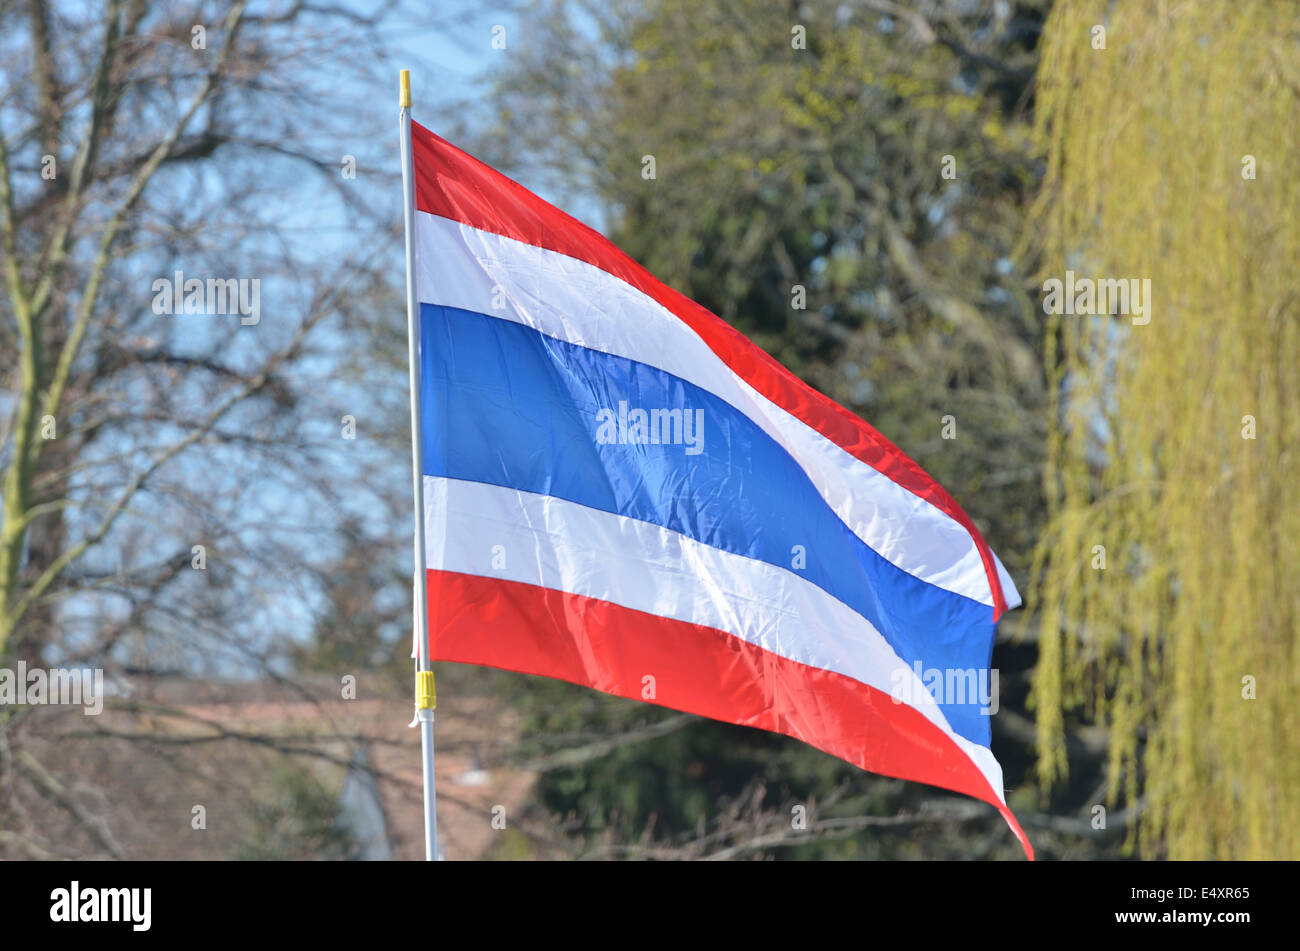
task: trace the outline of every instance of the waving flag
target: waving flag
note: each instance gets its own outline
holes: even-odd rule
[[[420,404],[430,657],[558,678],[620,696],[795,737],[866,770],[960,791],[996,806],[1031,855],[1029,843],[1005,804],[1000,767],[990,751],[990,660],[997,618],[1020,601],[1012,581],[963,511],[931,477],[865,422],[805,384],[716,316],[654,278],[602,236],[413,122],[415,283],[419,315]]]

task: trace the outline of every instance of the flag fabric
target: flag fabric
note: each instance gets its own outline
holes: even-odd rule
[[[996,806],[1031,856],[1029,842],[1005,803],[1000,767],[990,751],[990,665],[996,620],[1021,601],[1009,576],[964,512],[942,487],[870,425],[802,382],[722,320],[653,277],[604,237],[427,130],[412,122],[423,483],[431,660],[478,664],[561,679],[623,697],[788,735],[873,772],[956,790]]]

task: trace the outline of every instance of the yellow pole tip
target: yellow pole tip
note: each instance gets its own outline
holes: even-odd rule
[[[400,107],[409,109],[412,105],[410,86],[410,75],[409,70],[400,70]]]

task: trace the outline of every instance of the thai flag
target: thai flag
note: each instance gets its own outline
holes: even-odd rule
[[[1001,770],[990,750],[989,670],[996,619],[1020,600],[1013,583],[970,520],[941,486],[868,424],[799,380],[722,320],[662,283],[597,233],[417,124],[412,124],[416,203],[414,227],[431,659],[490,666],[566,680],[615,695],[793,736],[866,770],[956,790],[995,805],[1031,856],[1030,845],[1004,801]]]

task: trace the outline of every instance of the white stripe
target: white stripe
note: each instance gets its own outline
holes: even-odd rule
[[[427,568],[520,582],[611,602],[631,609],[721,630],[787,659],[845,675],[907,702],[944,731],[975,763],[1000,799],[1003,795],[1001,771],[990,750],[956,734],[920,679],[867,620],[796,573],[709,546],[666,528],[553,497],[488,484],[425,475],[424,479]]]
[[[1014,582],[1009,573],[995,552],[990,549],[1008,610],[1019,607],[1023,602]]]
[[[993,601],[984,566],[971,534],[950,516],[857,459],[793,415],[770,402],[728,367],[689,326],[647,295],[609,273],[577,259],[419,211],[416,216],[417,294],[421,302],[473,311],[511,320],[563,341],[651,365],[697,385],[743,412],[792,456],[833,511],[863,542],[892,564],[922,580],[991,606]],[[1009,605],[1016,592],[1008,577],[1002,582]]]

